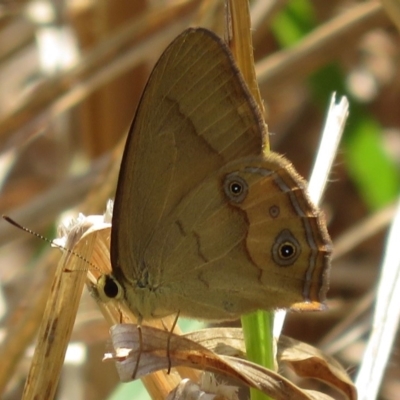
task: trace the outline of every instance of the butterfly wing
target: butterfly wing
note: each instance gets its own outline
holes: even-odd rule
[[[184,198],[169,217],[154,239],[154,249],[150,248],[146,256],[148,263],[166,266],[156,278],[157,285],[164,288],[165,296],[160,303],[163,308],[175,311],[179,309],[182,315],[194,316],[203,319],[229,319],[259,309],[289,308],[306,309],[322,309],[328,285],[328,277],[331,249],[331,244],[321,212],[310,201],[305,190],[305,182],[294,170],[290,163],[281,156],[272,153],[266,157],[261,156],[242,159],[229,163],[200,184]]]
[[[172,212],[181,199],[209,175],[231,160],[244,156],[260,154],[262,147],[262,137],[265,132],[264,124],[259,112],[243,82],[227,48],[217,36],[204,29],[188,29],[174,40],[158,61],[150,77],[144,92],[128,137],[122,162],[114,206],[111,239],[111,258],[114,275],[119,279],[125,278],[133,282],[143,279],[145,275],[156,273],[161,266],[144,265],[144,255],[167,215]]]

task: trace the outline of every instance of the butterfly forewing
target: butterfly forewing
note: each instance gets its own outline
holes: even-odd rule
[[[261,116],[241,78],[228,50],[219,38],[210,32],[202,29],[189,29],[175,39],[159,59],[150,77],[144,92],[128,137],[121,167],[114,208],[111,247],[113,270],[121,269],[127,277],[139,277],[143,272],[143,268],[147,268],[151,274],[155,268],[151,265],[143,266],[143,256],[161,222],[174,208],[180,200],[208,175],[232,159],[242,156],[261,154],[264,126]]]

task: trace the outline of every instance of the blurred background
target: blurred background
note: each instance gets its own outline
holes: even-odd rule
[[[315,345],[336,357],[352,374],[356,372],[371,326],[371,313],[388,226],[393,218],[394,206],[400,187],[400,7],[396,1],[253,0],[251,4],[254,49],[261,94],[264,99],[272,149],[287,156],[303,176],[308,177],[313,164],[330,96],[333,92],[349,97],[350,115],[322,207],[326,213],[336,252],[333,264],[327,312],[316,314],[288,314],[284,334]],[[103,214],[108,198],[113,198],[124,139],[152,66],[168,43],[188,26],[205,26],[224,36],[224,2],[215,0],[117,0],[1,0],[0,8],[0,211],[32,229],[52,238],[63,215]],[[32,352],[35,335],[59,256],[58,251],[0,220],[0,315],[1,319],[0,352],[6,362],[0,372],[2,399],[20,399]],[[101,362],[108,338],[108,329],[89,294],[84,292],[72,339],[77,349],[67,360],[58,395],[60,399],[118,399],[118,380],[114,365]],[[400,390],[400,356],[398,340],[393,349],[380,394],[380,399],[396,399]],[[10,332],[18,333],[18,341],[10,340]],[[139,398],[138,388],[134,385],[135,398]]]

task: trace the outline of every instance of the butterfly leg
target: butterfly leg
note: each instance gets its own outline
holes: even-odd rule
[[[137,358],[135,367],[134,371],[132,375],[132,380],[134,380],[136,376],[139,366],[141,356],[143,349],[143,339],[141,326],[143,318],[142,316],[139,316],[137,321],[137,325],[139,340],[139,345]]]
[[[169,332],[168,338],[167,341],[167,351],[168,365],[168,369],[167,373],[170,374],[172,364],[170,354],[170,348],[171,338],[176,325],[179,317],[180,312],[178,311],[175,318],[171,329]]]

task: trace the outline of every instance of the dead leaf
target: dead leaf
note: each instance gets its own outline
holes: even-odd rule
[[[329,396],[319,392],[301,389],[285,378],[277,373],[238,357],[243,357],[243,337],[240,329],[223,328],[207,329],[181,336],[169,333],[152,327],[142,326],[143,343],[140,351],[139,338],[137,326],[129,324],[122,324],[111,327],[111,334],[115,353],[106,355],[105,359],[116,361],[117,368],[121,381],[132,381],[138,355],[141,350],[140,361],[135,379],[159,370],[168,368],[167,343],[170,338],[169,355],[172,367],[183,366],[218,373],[228,376],[249,387],[256,388],[271,397],[278,400],[290,400],[333,399]],[[300,364],[302,346],[298,346],[299,342],[287,340],[282,340],[283,349],[279,354],[285,354],[285,363],[292,359],[293,346],[301,353],[295,356]],[[313,374],[331,385],[335,381],[332,376],[346,374],[340,366],[336,365],[331,374]],[[309,354],[317,354],[318,350],[312,351],[312,347],[306,345],[304,358],[306,365],[310,363]],[[343,381],[337,378],[339,384]],[[354,398],[348,395],[349,400]],[[323,358],[328,363],[328,358]],[[351,391],[347,389],[347,393],[351,393]]]
[[[353,400],[357,398],[357,394],[355,386],[341,365],[333,358],[324,354],[319,350],[305,343],[300,342],[288,337],[281,336],[278,346],[278,358],[283,362],[287,363],[295,372],[298,376],[317,379],[322,381],[345,394],[348,398]]]

